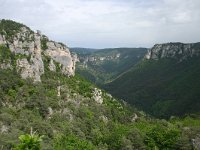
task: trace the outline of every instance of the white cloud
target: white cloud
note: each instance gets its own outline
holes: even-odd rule
[[[200,25],[200,0],[55,0],[0,0],[0,18],[12,19],[23,23],[34,29],[39,29],[52,38],[52,39],[64,42],[72,46],[95,47],[116,47],[125,46],[129,47],[134,46],[147,46],[149,47],[156,43],[169,42],[169,41],[192,42],[200,41],[199,35],[200,31],[199,27]]]

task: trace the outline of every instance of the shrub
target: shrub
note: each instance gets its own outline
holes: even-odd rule
[[[32,133],[32,129],[30,134],[21,135],[19,138],[20,142],[20,144],[15,148],[13,149],[15,150],[41,150],[41,145],[42,137],[44,136],[40,136],[34,133]]]

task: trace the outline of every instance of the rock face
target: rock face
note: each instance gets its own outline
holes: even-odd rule
[[[47,47],[49,47],[45,50],[44,54],[48,56],[52,58],[52,59],[60,64],[61,64],[61,69],[62,73],[69,76],[74,75],[75,71],[75,64],[77,60],[77,56],[75,55],[76,54],[72,55],[67,47],[61,44],[54,42],[50,41],[52,42],[47,42]]]
[[[87,63],[97,64],[100,63],[104,63],[106,61],[112,61],[117,60],[119,59],[121,55],[120,53],[116,53],[116,54],[109,55],[109,53],[107,56],[103,56],[99,55],[101,56],[95,55],[89,55],[83,56],[85,55],[78,57],[80,58],[80,62],[84,65],[85,68],[87,65]]]
[[[8,39],[7,38],[7,33],[3,29],[4,35],[0,35],[0,43],[1,45],[5,45],[9,48],[12,53],[14,53],[17,59],[16,62],[16,66],[17,70],[21,75],[22,78],[31,78],[35,81],[41,81],[40,76],[45,73],[44,72],[44,66],[43,57],[48,57],[50,58],[50,62],[48,66],[49,70],[52,71],[56,71],[56,66],[53,62],[57,62],[61,68],[61,72],[66,75],[69,76],[73,76],[75,73],[75,66],[77,59],[78,61],[76,54],[72,55],[69,50],[64,44],[60,44],[56,42],[52,41],[49,41],[47,37],[43,35],[39,31],[36,33],[32,31],[31,31],[28,27],[25,26],[21,27],[19,31],[13,35]],[[8,64],[1,64],[0,68],[5,69],[11,68],[13,67]]]
[[[4,62],[0,64],[0,68],[3,69],[12,69],[11,62],[10,61],[8,62]]]
[[[4,36],[0,34],[0,44],[6,44],[5,39],[5,37]]]
[[[56,71],[56,67],[53,61],[53,59],[51,59],[48,67],[50,68],[48,69],[55,72]]]
[[[102,104],[103,103],[102,92],[100,89],[95,88],[93,92],[93,98],[97,103]]]
[[[198,137],[194,138],[196,139],[192,139],[192,144],[194,149],[196,150],[200,150],[200,138]]]
[[[157,44],[153,46],[153,48],[148,51],[148,52],[145,56],[146,59],[150,59],[157,60],[164,58],[175,58],[181,60],[187,59],[187,58],[195,56],[199,56],[200,54],[200,43],[182,44],[184,43],[167,43],[165,44]]]

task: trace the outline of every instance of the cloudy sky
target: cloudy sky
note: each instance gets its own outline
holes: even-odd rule
[[[53,40],[59,41],[64,43],[71,47],[87,47],[94,48],[117,47],[152,47],[155,43],[176,42],[200,42],[200,0],[0,0],[0,19],[11,19],[25,24],[35,30],[39,29]]]

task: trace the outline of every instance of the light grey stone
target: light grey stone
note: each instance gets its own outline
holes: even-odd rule
[[[9,127],[5,125],[2,125],[1,129],[1,133],[7,133],[9,129]]]
[[[103,102],[102,91],[100,89],[94,88],[93,94],[93,98],[97,103],[102,104]]]
[[[6,44],[6,42],[4,36],[0,34],[0,46],[2,44]]]
[[[48,66],[50,71],[54,71],[55,72],[56,71],[56,67],[53,61],[53,59],[51,59],[49,65],[50,66]]]
[[[25,27],[22,27],[20,32],[15,35],[11,41],[6,41],[4,37],[5,36],[0,35],[0,44],[4,44],[7,43],[11,52],[15,54],[19,54],[27,56],[27,57],[28,58],[18,59],[16,63],[17,65],[17,71],[20,73],[22,78],[33,78],[34,81],[41,81],[40,76],[45,73],[44,72],[44,63],[42,59],[44,54],[49,57],[50,57],[51,60],[49,66],[48,66],[51,71],[56,71],[56,67],[54,63],[54,61],[60,64],[61,70],[62,73],[68,76],[73,76],[75,73],[75,67],[76,63],[78,60],[77,56],[75,54],[71,54],[69,50],[65,45],[55,42],[51,41],[47,42],[47,45],[48,49],[44,51],[41,48],[41,38],[45,38],[44,37],[48,40],[49,39],[45,36],[41,35],[41,32],[34,33],[29,29]],[[9,64],[0,64],[0,67],[6,69],[10,67]],[[28,59],[29,56],[29,61]]]
[[[98,118],[103,121],[103,122],[107,124],[108,122],[108,118],[105,116],[103,115]]]
[[[198,137],[194,138],[196,139],[192,139],[192,144],[194,149],[196,150],[200,150],[200,138]]]
[[[131,121],[134,122],[138,119],[138,115],[135,113],[134,113],[132,118]]]
[[[50,57],[55,61],[61,64],[62,67],[61,70],[62,73],[68,76],[73,76],[75,73],[75,65],[77,61],[78,60],[76,55],[72,55],[67,47],[62,47],[62,45],[55,42],[47,42],[48,49],[45,51],[45,55],[49,56]],[[57,46],[59,47],[56,47]]]
[[[153,46],[154,47],[150,49],[145,56],[145,59],[149,59],[158,60],[162,58],[175,58],[180,60],[181,61],[190,57],[197,56],[199,56],[200,54],[200,50],[199,48],[195,48],[194,45],[199,43],[190,44],[176,43],[168,43],[164,44],[157,44]]]

